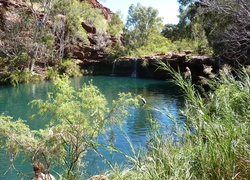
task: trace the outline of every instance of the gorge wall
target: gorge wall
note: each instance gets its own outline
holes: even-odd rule
[[[216,71],[217,66],[210,58],[203,56],[192,56],[188,54],[179,54],[173,53],[159,54],[152,56],[147,56],[136,59],[131,57],[124,57],[120,58],[115,61],[108,59],[108,54],[101,48],[96,48],[99,38],[104,38],[107,44],[110,43],[115,44],[120,40],[105,33],[103,33],[102,37],[97,33],[97,29],[90,25],[85,22],[82,22],[82,26],[86,31],[90,44],[85,44],[80,41],[70,45],[71,47],[69,50],[65,49],[65,56],[75,60],[79,65],[82,69],[85,74],[104,75],[109,75],[111,74],[119,76],[130,76],[134,74],[139,77],[145,78],[149,78],[162,79],[170,78],[167,72],[162,70],[157,70],[157,60],[160,59],[164,62],[169,64],[177,70],[179,68],[180,72],[185,72],[187,66],[191,70],[193,79],[198,81],[199,76],[203,76],[207,75],[204,72],[205,67],[212,67],[213,71]],[[22,8],[27,8],[27,5],[18,0],[0,0],[0,10],[8,11],[9,9]],[[114,13],[111,10],[104,6],[96,0],[86,0],[90,3],[92,7],[100,9],[103,15],[108,22]],[[6,14],[8,19],[13,19],[12,16],[15,17],[15,15],[11,13],[16,11],[10,11]]]

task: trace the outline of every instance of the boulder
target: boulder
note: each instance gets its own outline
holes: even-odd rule
[[[88,33],[95,34],[96,32],[96,28],[89,24],[85,22],[82,22],[82,26],[86,31]]]

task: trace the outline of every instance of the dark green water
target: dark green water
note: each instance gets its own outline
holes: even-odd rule
[[[117,94],[120,92],[131,92],[134,94],[141,94],[147,101],[147,106],[154,107],[165,112],[166,106],[171,113],[171,114],[177,117],[178,115],[178,110],[183,107],[183,99],[181,96],[180,92],[176,86],[170,82],[166,81],[160,81],[126,77],[98,76],[94,77],[88,76],[71,79],[72,85],[77,89],[81,88],[82,84],[87,82],[92,79],[94,85],[96,85],[105,96],[110,103],[118,97]],[[32,129],[40,129],[43,125],[38,121],[32,121],[28,119],[35,111],[27,104],[34,99],[41,99],[45,100],[48,92],[50,91],[54,82],[41,82],[29,84],[21,85],[16,87],[8,86],[0,86],[0,113],[11,116],[15,119],[19,118],[25,119]],[[161,123],[164,127],[160,130],[167,135],[171,135],[173,124],[165,115],[158,111],[149,111],[144,105],[139,108],[130,110],[131,116],[126,119],[126,123],[124,126],[124,130],[133,143],[135,147],[145,147],[149,130],[149,123],[148,118],[149,114]],[[90,150],[82,161],[90,162],[87,171],[90,174],[97,174],[103,172],[108,166],[102,162],[102,160]],[[9,171],[4,175],[10,165],[8,156],[1,151],[0,152],[0,179],[13,180],[18,178],[15,172]],[[131,149],[128,143],[122,134],[117,128],[115,138],[116,136],[115,146],[122,151],[128,154],[131,154]],[[127,163],[121,155],[108,153],[105,149],[100,148],[100,152],[109,160],[113,163]],[[15,165],[20,170],[32,176],[32,165],[23,163],[19,159]],[[106,143],[105,136],[103,135],[98,138],[101,143]],[[180,121],[185,120],[180,117]],[[56,175],[56,173],[52,171],[52,174]]]

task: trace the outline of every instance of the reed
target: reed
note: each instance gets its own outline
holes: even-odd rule
[[[156,129],[150,137],[150,142],[148,151],[139,158],[134,158],[141,162],[135,162],[134,168],[126,169],[126,174],[122,169],[119,176],[109,176],[114,179],[248,179],[250,176],[250,87],[250,76],[244,68],[240,71],[235,72],[235,76],[222,70],[219,77],[211,81],[207,81],[210,88],[205,97],[201,96],[190,80],[185,79],[180,73],[175,71],[169,66],[161,63],[159,67],[164,69],[170,73],[176,83],[181,87],[186,98],[185,108],[180,113],[186,117],[185,127],[180,130],[177,126],[175,133],[178,135],[178,140],[174,140],[169,136],[165,136]],[[171,120],[176,122],[176,119]]]

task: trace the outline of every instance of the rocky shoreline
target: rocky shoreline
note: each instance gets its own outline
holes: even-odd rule
[[[218,66],[213,59],[207,56],[195,55],[180,54],[172,53],[166,54],[160,54],[152,56],[146,56],[141,58],[129,57],[122,57],[113,61],[108,59],[90,60],[77,60],[77,62],[81,68],[86,74],[99,75],[103,75],[126,76],[130,76],[142,78],[146,78],[159,79],[163,80],[171,78],[167,72],[158,68],[158,62],[161,61],[172,66],[174,69],[183,73],[186,71],[186,67],[188,67],[192,73],[192,77],[193,81],[198,81],[200,76],[206,77],[206,73],[204,72],[207,67],[210,67],[214,73],[218,70]]]

